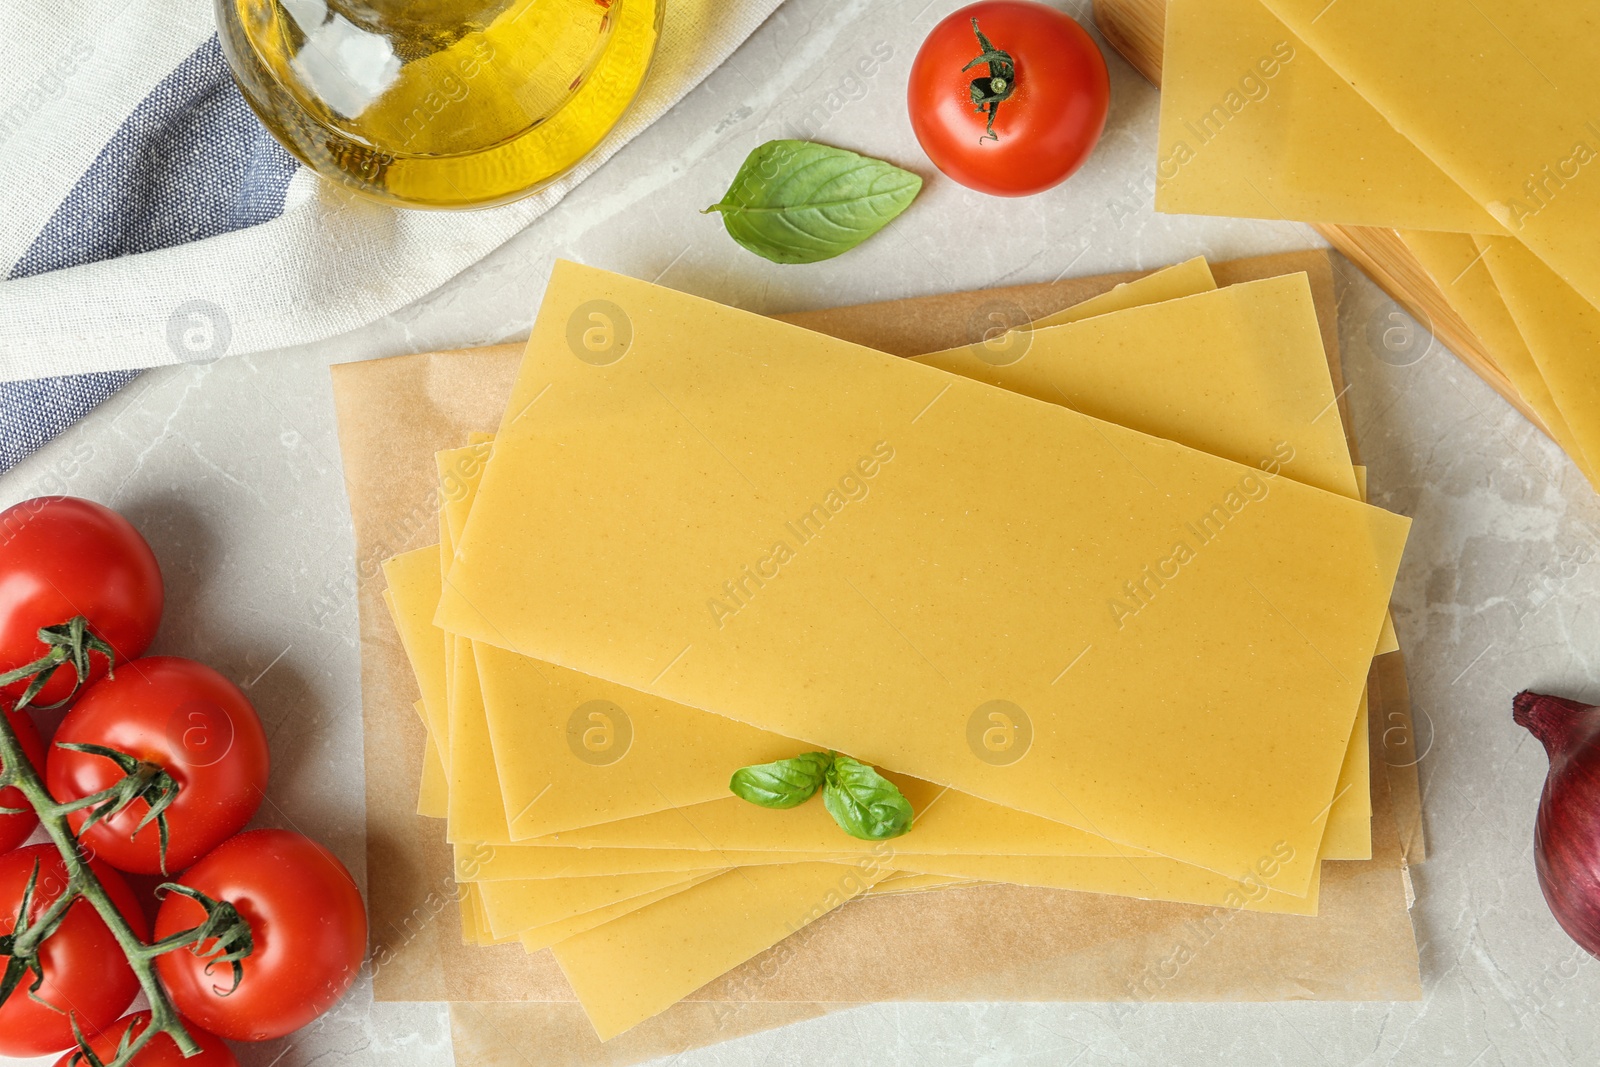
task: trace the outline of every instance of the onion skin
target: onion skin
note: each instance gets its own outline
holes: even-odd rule
[[[1534,854],[1538,881],[1553,916],[1574,941],[1589,953],[1600,958],[1600,709],[1573,701],[1524,691],[1513,699],[1513,720],[1527,729],[1544,745],[1551,764],[1536,816]]]

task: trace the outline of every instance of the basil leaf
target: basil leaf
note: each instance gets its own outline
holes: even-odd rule
[[[823,795],[825,807],[839,825],[851,836],[866,840],[883,840],[903,835],[911,829],[913,818],[912,807],[895,785],[884,778],[872,767],[846,756],[836,756],[827,772]]]
[[[720,212],[730,237],[749,251],[777,263],[809,263],[829,259],[855,247],[889,223],[911,203],[923,185],[920,177],[890,164],[845,150],[799,140],[772,140],[758,147],[747,157],[721,201],[704,210]]]
[[[730,789],[733,794],[762,807],[778,809],[791,808],[810,798],[824,782],[825,775],[833,759],[823,752],[810,752],[794,758],[741,768],[734,773],[730,781]]]

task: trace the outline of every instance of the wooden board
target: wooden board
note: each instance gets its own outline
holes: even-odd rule
[[[1454,354],[1548,437],[1549,431],[1495,364],[1488,350],[1451,307],[1442,292],[1392,229],[1316,223],[1312,225],[1331,245],[1362,269],[1373,281],[1450,348]],[[1103,36],[1151,83],[1160,86],[1166,4],[1165,0],[1094,0],[1095,21]]]

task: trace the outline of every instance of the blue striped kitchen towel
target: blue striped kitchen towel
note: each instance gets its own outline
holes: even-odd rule
[[[429,292],[509,239],[690,91],[758,26],[782,0],[725,0],[715,5],[670,5],[651,80],[617,129],[582,165],[539,194],[503,208],[463,214],[398,210],[356,198],[296,164],[255,119],[227,73],[208,0],[89,0],[65,6],[48,0],[3,0],[0,17],[0,175],[0,471],[8,469],[122,387],[143,368],[275,349],[337,335],[378,319]]]

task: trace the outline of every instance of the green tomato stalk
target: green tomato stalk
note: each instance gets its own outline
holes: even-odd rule
[[[976,111],[987,114],[986,133],[980,140],[999,140],[992,127],[1000,104],[1011,97],[1016,88],[1016,75],[1013,57],[1007,51],[996,49],[979,28],[978,21],[974,16],[971,22],[982,52],[961,69],[965,72],[980,64],[987,63],[989,67],[989,76],[974,79],[970,84],[970,95]]]
[[[140,940],[96,877],[68,821],[69,814],[89,807],[105,814],[150,791],[151,777],[139,762],[119,752],[116,756],[135,765],[128,778],[98,793],[67,803],[57,803],[27,756],[6,714],[0,714],[0,789],[13,786],[22,793],[61,856],[69,878],[65,889],[37,919],[29,919],[39,867],[31,874],[12,933],[0,937],[0,954],[8,958],[0,983],[0,1004],[13,995],[31,973],[28,995],[35,993],[45,977],[37,954],[78,899],[88,900],[117,941],[149,1001],[151,1021],[136,1038],[123,1044],[109,1064],[97,1057],[73,1018],[73,1029],[79,1044],[79,1061],[91,1067],[125,1067],[158,1034],[167,1034],[185,1057],[197,1054],[201,1048],[188,1032],[154,968],[157,956],[185,947],[199,953],[201,942],[214,942],[205,954],[231,966],[235,988],[242,977],[241,962],[253,949],[249,925],[231,905],[170,882],[159,887],[157,893],[176,892],[193,898],[207,910],[205,922],[148,945]],[[105,655],[109,672],[115,658],[109,645],[87,633],[87,621],[80,616],[65,624],[40,630],[39,637],[49,650],[39,661],[0,677],[4,685],[31,676],[34,680],[16,706],[20,711],[57,668],[70,666],[75,671],[74,694],[88,674],[88,651]],[[179,787],[169,779],[172,796]]]

